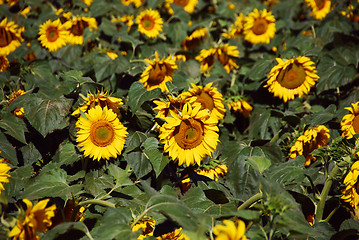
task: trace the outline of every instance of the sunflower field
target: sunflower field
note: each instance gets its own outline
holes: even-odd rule
[[[240,240],[285,240],[296,239],[319,240],[359,240],[359,64],[359,0],[38,0],[0,0],[0,195],[0,239],[32,240],[53,239]]]

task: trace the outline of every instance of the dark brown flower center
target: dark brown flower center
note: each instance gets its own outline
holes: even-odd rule
[[[318,9],[322,9],[323,8],[325,4],[325,0],[315,0],[315,3],[318,8]]]
[[[353,127],[356,134],[359,134],[359,115],[356,115],[353,120]]]
[[[155,24],[154,19],[153,19],[149,16],[144,16],[141,22],[143,27],[144,28],[148,31],[152,30],[154,28]]]
[[[149,73],[148,84],[151,85],[158,85],[164,80],[167,75],[172,76],[172,72],[167,70],[166,64],[162,64],[156,63],[155,64],[152,68]]]
[[[174,3],[177,5],[181,5],[179,6],[186,7],[188,5],[189,1],[190,0],[174,0]]]
[[[12,31],[8,31],[3,27],[1,27],[0,30],[0,47],[4,47],[9,45],[11,42],[12,41],[17,39],[17,38],[14,33],[10,32]]]
[[[174,132],[174,136],[175,140],[179,146],[183,149],[191,149],[196,147],[202,143],[204,136],[203,124],[200,121],[192,119],[185,119],[187,120],[183,120],[179,126],[177,126]]]
[[[146,222],[146,226],[143,230],[142,228],[142,235],[146,236],[147,235],[154,231],[154,229],[150,222]]]
[[[201,109],[207,109],[211,111],[213,110],[214,106],[214,102],[212,96],[211,97],[208,93],[204,92],[200,92],[202,93],[197,97],[196,102],[202,103],[200,104],[202,105]]]
[[[252,30],[255,35],[260,35],[264,34],[267,30],[268,26],[268,22],[264,19],[263,18],[259,18],[254,21],[254,26],[253,24]]]
[[[305,82],[306,74],[304,69],[302,65],[301,65],[296,62],[294,62],[288,66],[284,69],[282,69],[278,75],[277,80],[280,84],[283,87],[289,89],[294,89],[300,86]]]
[[[50,27],[46,30],[46,37],[49,42],[53,42],[57,40],[59,37],[59,29],[56,27],[52,27],[54,26]]]
[[[229,60],[229,56],[223,51],[221,51],[221,55],[220,53],[219,55],[217,51],[217,57],[220,63],[224,65],[225,65],[227,64]]]
[[[204,59],[203,58],[203,63],[208,65],[208,67],[211,67],[214,63],[215,60],[213,55],[211,55],[207,57]]]
[[[107,145],[111,144],[114,139],[114,130],[112,126],[106,121],[99,121],[92,124],[90,132],[90,138],[92,142],[93,143],[97,146],[102,147],[109,146]]]
[[[89,26],[87,22],[83,20],[80,20],[78,21],[71,27],[69,31],[74,35],[77,36],[82,36],[85,28],[87,28]]]

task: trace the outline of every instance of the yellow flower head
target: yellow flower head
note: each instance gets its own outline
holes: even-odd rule
[[[312,15],[314,19],[319,20],[323,19],[330,11],[331,5],[331,0],[305,0],[305,1],[310,8],[312,9],[312,11],[311,15]]]
[[[168,91],[168,89],[166,85],[166,82],[172,82],[173,73],[178,67],[171,55],[169,56],[165,59],[159,59],[159,57],[157,51],[155,53],[155,59],[151,60],[149,59],[145,59],[145,61],[149,64],[141,75],[141,79],[139,81],[143,83],[145,88],[148,90],[151,90],[156,88],[160,88],[162,92]]]
[[[55,211],[55,215],[52,219],[52,224],[51,228],[52,228],[64,222],[70,222],[72,217],[72,215],[75,209],[78,205],[78,202],[75,201],[75,205],[74,202],[72,199],[67,201],[65,206],[64,206],[63,210],[58,209]],[[77,212],[75,217],[74,218],[75,221],[80,221],[84,220],[84,213],[86,209],[84,207],[80,207]]]
[[[245,223],[239,219],[234,222],[230,220],[223,220],[223,225],[217,225],[213,228],[213,232],[216,236],[215,240],[247,240],[247,238],[245,235]]]
[[[93,0],[80,0],[83,2],[88,6],[92,6],[91,5],[93,2]]]
[[[195,57],[196,60],[200,62],[200,69],[202,73],[207,73],[208,75],[208,71],[213,67],[217,50],[216,48],[211,48],[209,49],[203,49],[201,50],[199,55]]]
[[[138,26],[138,31],[143,34],[150,38],[154,38],[158,36],[160,32],[162,32],[163,25],[163,21],[161,17],[159,12],[157,10],[147,9],[143,11],[136,17],[136,22]]]
[[[184,91],[183,96],[189,98],[189,101],[192,103],[196,102],[201,104],[201,110],[206,109],[210,111],[211,117],[215,118],[215,119],[219,120],[223,119],[225,114],[226,110],[223,103],[223,98],[222,94],[218,91],[216,87],[212,87],[213,83],[212,81],[211,83],[208,83],[205,87],[199,86],[194,85],[196,84],[191,84],[192,88],[187,91],[189,92],[185,92]]]
[[[268,87],[269,92],[275,93],[273,95],[281,98],[286,102],[290,100],[294,99],[295,95],[301,97],[305,94],[309,93],[311,87],[315,85],[315,81],[319,80],[319,76],[316,73],[316,67],[311,65],[315,64],[307,57],[301,56],[294,59],[284,60],[277,58],[276,59],[278,63],[275,67],[272,68],[268,76],[269,79],[264,87]]]
[[[49,199],[42,200],[38,202],[34,207],[32,202],[27,199],[23,199],[23,202],[27,205],[26,211],[26,215],[22,218],[17,220],[17,225],[13,228],[9,234],[9,237],[14,237],[14,239],[29,239],[31,240],[36,239],[40,239],[36,234],[36,232],[45,232],[52,224],[51,218],[55,216],[56,205],[54,203],[51,207],[46,207],[49,201]]]
[[[242,35],[244,27],[244,23],[245,19],[244,15],[241,12],[237,17],[235,23],[231,25],[228,33],[222,33],[222,35],[226,38],[230,39],[231,38],[238,38]]]
[[[160,129],[160,133],[159,137],[161,142],[164,143],[164,152],[168,152],[170,157],[175,161],[178,161],[178,165],[186,164],[187,166],[197,164],[199,165],[204,157],[209,156],[214,152],[217,146],[219,139],[217,123],[217,119],[211,117],[209,112],[207,109],[201,110],[201,106],[198,104],[194,104],[193,107],[188,103],[186,103],[183,108],[181,114],[177,114],[171,111],[171,115],[165,118],[166,123],[164,123]]]
[[[83,33],[86,28],[90,28],[90,30],[99,28],[98,27],[97,22],[95,18],[89,17],[79,16],[81,17],[75,17],[71,20],[64,23],[65,28],[68,30],[69,34],[67,41],[68,43],[73,44],[82,45],[84,36]]]
[[[258,9],[254,9],[245,19],[244,30],[244,38],[245,40],[254,44],[265,43],[269,43],[272,38],[273,40],[276,30],[276,26],[275,24],[276,20],[272,14],[265,9],[260,11]]]
[[[84,153],[85,156],[89,156],[98,161],[103,158],[108,160],[111,157],[116,158],[121,152],[124,146],[126,137],[128,133],[127,130],[119,120],[116,114],[106,106],[102,109],[98,104],[94,107],[89,109],[87,114],[85,113],[86,118],[80,117],[76,123],[77,133],[77,139],[78,145]]]
[[[155,108],[152,109],[158,112],[156,116],[156,118],[164,118],[170,115],[170,111],[174,112],[177,114],[181,111],[184,105],[184,104],[188,102],[188,99],[182,95],[181,95],[177,97],[173,97],[170,95],[168,95],[168,101],[160,101],[156,100],[152,101],[157,105]]]
[[[245,117],[247,117],[247,118],[251,116],[251,112],[253,109],[253,108],[248,102],[244,100],[240,100],[236,101],[234,100],[230,100],[232,101],[228,101],[227,104],[230,110],[235,112],[239,112],[241,114]]]
[[[103,93],[99,91],[97,92],[99,93],[95,94],[88,93],[87,97],[84,99],[86,102],[85,104],[73,112],[72,115],[76,115],[80,114],[80,110],[85,113],[86,112],[90,109],[98,105],[102,107],[107,106],[107,108],[112,110],[114,113],[119,114],[120,105],[124,103],[123,102],[122,99],[114,97],[108,96],[107,95],[107,91]]]
[[[356,161],[351,167],[350,171],[346,176],[344,180],[344,184],[346,185],[345,189],[342,190],[342,194],[344,194],[340,197],[346,202],[347,202],[351,205],[353,209],[358,209],[359,207],[359,200],[358,187],[359,167],[359,161]]]
[[[47,48],[50,52],[54,52],[66,45],[66,41],[68,37],[69,33],[66,29],[64,25],[60,22],[60,19],[58,19],[54,21],[48,20],[40,26],[39,35],[40,35],[38,39],[43,47]]]
[[[305,131],[304,134],[299,137],[298,138],[295,143],[291,148],[290,151],[289,156],[293,159],[302,154],[305,158],[305,166],[309,166],[310,164],[316,160],[316,158],[315,157],[311,155],[311,152],[321,147],[326,146],[328,142],[330,137],[329,133],[329,129],[327,128],[323,125],[319,125],[311,128]]]
[[[20,27],[12,21],[11,22],[7,22],[7,18],[4,18],[0,23],[0,55],[6,56],[15,50],[16,48],[20,46],[23,39],[21,35],[24,31],[24,27]]]
[[[182,42],[182,46],[184,50],[191,50],[195,48],[200,45],[201,40],[207,36],[207,29],[205,28],[201,28],[192,32],[192,34],[186,37],[184,41]]]
[[[9,104],[18,97],[26,93],[26,92],[20,89],[12,93],[12,96],[10,100],[9,99]],[[24,108],[22,107],[20,108],[16,108],[13,113],[16,117],[21,118],[23,118],[23,116],[25,112],[24,113]]]
[[[125,4],[123,5],[128,6],[132,3],[133,3],[133,4],[136,8],[140,7],[145,0],[121,0],[122,4]]]
[[[350,113],[346,115],[342,118],[341,123],[342,136],[349,139],[353,137],[353,135],[358,134],[359,134],[359,101],[355,103],[352,103],[352,107],[348,107],[344,109],[351,111],[350,112]]]
[[[184,10],[190,14],[192,14],[193,13],[198,2],[198,0],[165,0],[165,6],[168,12],[168,13],[172,15],[174,12],[172,8],[171,9],[171,4],[175,4],[179,6],[183,7]]]
[[[7,179],[11,176],[8,173],[9,170],[11,170],[11,167],[9,166],[5,163],[4,164],[4,159],[2,159],[4,158],[0,159],[0,195],[2,190],[6,190],[5,189],[2,183],[8,183],[9,181],[9,179]]]
[[[218,181],[220,176],[224,176],[228,171],[228,167],[226,165],[222,164],[217,164],[216,166],[200,167],[201,168],[194,171],[197,173],[197,174],[205,176],[215,181]]]
[[[180,229],[177,229],[173,231],[162,235],[156,238],[158,240],[189,240],[189,239],[186,235],[182,233],[182,228],[178,228]]]
[[[119,18],[115,18],[110,21],[114,23],[121,22],[122,22],[128,26],[128,30],[129,32],[131,28],[134,23],[133,18],[134,20],[134,15],[125,15]]]
[[[136,239],[143,239],[149,236],[153,236],[153,233],[155,225],[155,220],[151,218],[151,219],[142,220],[138,222],[132,227],[132,231],[136,231],[141,229],[142,230],[142,234]]]
[[[10,65],[10,64],[6,56],[2,55],[0,55],[0,72],[2,72],[8,69]]]

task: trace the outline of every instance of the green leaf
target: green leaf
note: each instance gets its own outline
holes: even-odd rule
[[[18,161],[15,148],[12,145],[7,139],[6,135],[4,135],[1,131],[0,133],[0,152],[1,150],[0,156],[5,158],[7,160],[13,165],[17,165],[18,163]]]
[[[65,144],[61,144],[58,149],[57,156],[58,157],[53,160],[61,165],[71,165],[75,162],[76,162],[80,160],[80,157],[78,153],[76,152],[75,147],[72,143],[67,143]]]
[[[251,156],[246,159],[246,162],[261,174],[267,169],[270,167],[271,163],[271,161],[267,158],[264,156]]]
[[[149,159],[152,165],[156,175],[157,178],[159,175],[165,167],[169,162],[169,161],[168,157],[164,156],[163,156],[162,152],[158,149],[159,145],[159,143],[157,139],[153,137],[149,137],[151,138],[147,138],[143,144],[145,156]]]
[[[25,144],[26,144],[25,132],[27,131],[26,128],[26,126],[23,120],[18,118],[11,114],[7,114],[0,119],[0,128],[4,129],[6,134],[7,134],[13,137],[17,140]]]
[[[158,88],[154,89],[150,91],[147,91],[141,82],[135,81],[137,82],[132,83],[131,87],[130,87],[128,95],[129,99],[128,104],[131,109],[133,114],[137,113],[136,112],[142,105],[145,101],[149,101],[159,97],[162,91]]]
[[[33,170],[32,166],[22,166],[24,167],[20,167],[9,173],[11,176],[9,179],[9,183],[4,184],[5,190],[0,194],[6,196],[7,201],[14,203],[16,202],[16,199],[20,199],[23,189],[28,181],[29,181],[33,172]]]
[[[61,235],[65,234],[66,233],[71,232],[71,230],[77,230],[81,231],[87,235],[88,236],[90,236],[89,231],[86,225],[82,222],[65,222],[58,225],[52,229],[48,231],[43,235],[41,239],[46,240],[61,239]]]
[[[131,185],[134,183],[130,180],[129,176],[130,176],[129,168],[125,170],[124,170],[113,164],[112,164],[108,166],[109,173],[113,176],[116,181],[116,186],[118,187],[127,185]]]
[[[114,186],[114,181],[113,177],[107,174],[103,174],[99,176],[98,172],[96,171],[91,171],[85,175],[85,180],[84,184],[85,190],[92,194],[95,198],[101,195],[105,195],[106,193],[105,189],[107,188],[112,189]]]
[[[251,80],[258,81],[264,79],[269,72],[273,63],[273,60],[260,59],[262,60],[257,60],[252,67],[246,74],[246,77],[250,78]]]
[[[27,165],[31,165],[36,162],[42,159],[42,155],[41,154],[38,150],[33,143],[30,143],[20,148],[20,150],[22,154],[25,166]]]

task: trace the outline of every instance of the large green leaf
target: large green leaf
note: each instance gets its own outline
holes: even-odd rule
[[[113,177],[107,174],[100,174],[100,176],[98,171],[91,171],[85,175],[85,180],[84,184],[85,190],[92,194],[95,198],[101,195],[105,195],[106,193],[105,189],[110,189],[114,187],[115,186]]]
[[[64,144],[61,144],[58,149],[58,151],[54,158],[54,161],[60,163],[60,165],[70,165],[80,160],[80,155],[76,152],[75,147],[72,143],[68,143]]]
[[[0,133],[0,156],[3,157],[9,161],[13,165],[17,165],[18,163],[18,161],[16,151],[12,144],[9,142],[6,136],[6,135],[1,132]]]
[[[46,240],[61,239],[61,237],[68,237],[69,235],[70,234],[65,235],[65,233],[68,233],[72,231],[70,230],[78,230],[82,232],[89,237],[90,236],[91,236],[87,227],[83,222],[65,222],[58,225],[52,229],[48,231],[43,235],[41,239]]]
[[[159,143],[157,139],[153,137],[149,137],[151,138],[147,138],[143,144],[145,156],[149,159],[152,165],[156,175],[157,178],[158,176],[169,162],[169,161],[168,157],[163,155],[161,151],[158,149],[159,145]]]
[[[128,104],[131,109],[133,114],[140,108],[145,101],[149,101],[160,96],[161,90],[158,88],[154,89],[150,91],[147,91],[144,86],[141,82],[135,81],[137,82],[132,83],[132,84],[129,90],[128,97],[129,99]]]
[[[13,137],[17,140],[25,144],[26,144],[25,132],[27,131],[26,126],[23,120],[18,118],[11,114],[7,114],[0,119],[0,128],[4,129],[5,133]]]

